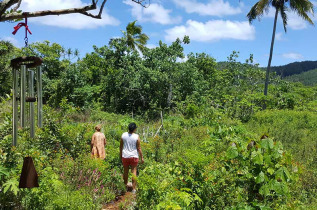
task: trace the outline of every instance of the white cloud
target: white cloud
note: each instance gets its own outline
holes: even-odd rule
[[[132,16],[141,22],[151,22],[158,23],[163,25],[180,23],[182,19],[178,16],[179,17],[173,17],[169,14],[173,11],[171,10],[166,9],[161,5],[156,3],[152,3],[148,8],[144,8],[140,5],[136,4],[129,0],[125,0],[124,3],[132,7],[131,10]]]
[[[8,41],[13,44],[13,45],[17,47],[21,47],[21,45],[18,40],[12,37],[2,37],[1,39],[5,41]]]
[[[101,26],[110,25],[118,25],[119,21],[113,17],[106,13],[106,11],[103,11],[102,19],[97,19],[93,18],[80,14],[72,14],[56,16],[52,16],[38,17],[30,19],[30,21],[45,25],[61,27],[66,28],[79,29],[96,28]],[[21,10],[29,12],[43,10],[52,10],[72,8],[81,7],[88,5],[80,0],[53,0],[55,1],[49,0],[23,0],[21,6]],[[99,12],[98,7],[95,12]]]
[[[158,47],[157,45],[153,44],[147,44],[146,47],[150,49],[152,49]]]
[[[169,41],[174,41],[177,37],[182,39],[185,35],[189,36],[191,40],[196,41],[204,42],[215,41],[223,39],[249,40],[253,40],[255,37],[255,30],[254,26],[252,26],[246,21],[241,22],[237,21],[221,20],[212,20],[205,23],[200,22],[192,20],[188,20],[185,25],[177,26],[167,30],[166,31],[165,39]]]
[[[304,58],[303,55],[296,53],[286,53],[282,54],[283,57],[288,59],[299,60]]]
[[[308,22],[304,20],[296,14],[292,12],[291,12],[289,13],[288,14],[288,27],[294,30],[299,30],[307,28],[308,24]]]
[[[187,61],[188,60],[188,56],[186,54],[184,58],[180,58],[178,57],[176,58],[176,62],[181,63],[183,63]]]
[[[289,28],[295,30],[300,30],[305,29],[308,27],[309,23],[299,16],[294,12],[292,11],[288,11],[287,14],[288,19],[287,22],[287,28]],[[264,17],[274,18],[275,14],[275,11],[271,8],[268,13]],[[317,18],[315,17],[314,17],[310,16],[313,21],[315,20],[316,22]],[[280,15],[279,14],[278,19],[281,23],[282,21]]]
[[[279,41],[283,40],[283,33],[281,32],[277,33],[276,32],[275,38],[278,42]]]
[[[207,16],[216,16],[221,17],[227,15],[234,15],[242,13],[242,11],[240,7],[235,7],[231,6],[229,2],[227,0],[226,2],[222,0],[210,0],[209,3],[204,4],[204,3],[197,2],[196,0],[173,0],[176,5],[185,9],[187,13],[196,13],[200,15]]]

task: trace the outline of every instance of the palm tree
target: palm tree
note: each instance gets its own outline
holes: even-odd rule
[[[126,27],[126,31],[123,31],[124,37],[126,41],[128,47],[129,47],[134,50],[137,48],[142,52],[149,39],[149,37],[144,33],[142,33],[142,26],[138,25],[136,25],[136,21],[132,21],[134,22],[130,22]]]
[[[251,9],[247,15],[250,23],[255,19],[261,17],[264,13],[268,11],[271,6],[275,8],[275,14],[273,30],[272,39],[271,41],[270,54],[266,74],[264,93],[265,97],[267,94],[269,81],[269,77],[272,57],[273,53],[274,42],[275,38],[276,26],[278,15],[280,13],[282,19],[285,32],[286,32],[287,20],[288,20],[286,11],[290,10],[294,12],[299,16],[311,24],[314,25],[313,21],[311,19],[308,15],[308,13],[314,15],[314,5],[308,0],[259,0]]]

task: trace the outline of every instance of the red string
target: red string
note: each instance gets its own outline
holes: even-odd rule
[[[14,36],[20,28],[24,26],[25,28],[25,38],[27,38],[27,33],[28,31],[31,35],[32,33],[28,27],[27,22],[27,16],[25,16],[25,23],[22,22],[17,24],[14,28],[14,31],[12,33]]]

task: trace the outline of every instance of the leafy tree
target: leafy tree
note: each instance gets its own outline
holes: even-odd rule
[[[71,49],[66,50],[60,45],[56,43],[51,43],[48,41],[43,42],[38,42],[30,44],[28,48],[23,48],[22,56],[23,55],[37,56],[43,58],[43,69],[42,67],[43,75],[43,98],[44,102],[50,101],[51,105],[56,107],[60,103],[61,99],[65,97],[70,91],[74,84],[70,83],[65,83],[65,81],[71,81],[69,80],[64,80],[65,74],[67,75],[65,72],[71,68],[71,59],[76,57]],[[78,77],[78,75],[73,75],[73,77]],[[78,73],[78,70],[74,71]],[[70,56],[73,55],[73,57]]]
[[[10,42],[6,41],[0,41],[0,84],[1,82],[0,91],[0,96],[4,96],[6,94],[10,94],[10,89],[12,85],[12,78],[10,64],[10,60],[14,58],[15,54],[17,54],[17,50]]]
[[[248,19],[249,19],[250,23],[255,19],[261,17],[266,10],[267,12],[271,5],[275,9],[275,13],[273,31],[270,50],[270,53],[266,75],[264,93],[264,95],[267,95],[268,89],[270,69],[271,67],[271,62],[273,54],[273,50],[275,37],[277,18],[279,13],[282,19],[285,32],[287,28],[287,20],[288,20],[286,11],[290,10],[293,11],[302,18],[311,24],[314,25],[313,21],[311,19],[308,15],[308,13],[314,14],[314,9],[313,11],[314,5],[308,0],[260,0],[253,6],[247,15]]]

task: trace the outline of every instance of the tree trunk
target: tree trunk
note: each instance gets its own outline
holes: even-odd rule
[[[167,100],[167,107],[170,108],[172,100],[173,90],[173,86],[171,82],[169,85],[169,90]]]
[[[269,76],[270,72],[271,64],[273,52],[274,42],[275,38],[276,26],[278,14],[278,7],[276,7],[275,17],[274,22],[272,38],[271,42],[270,53],[268,64],[267,70],[266,73],[265,86],[264,91],[264,95],[267,96],[269,80]],[[266,108],[266,101],[265,104],[264,108]]]

